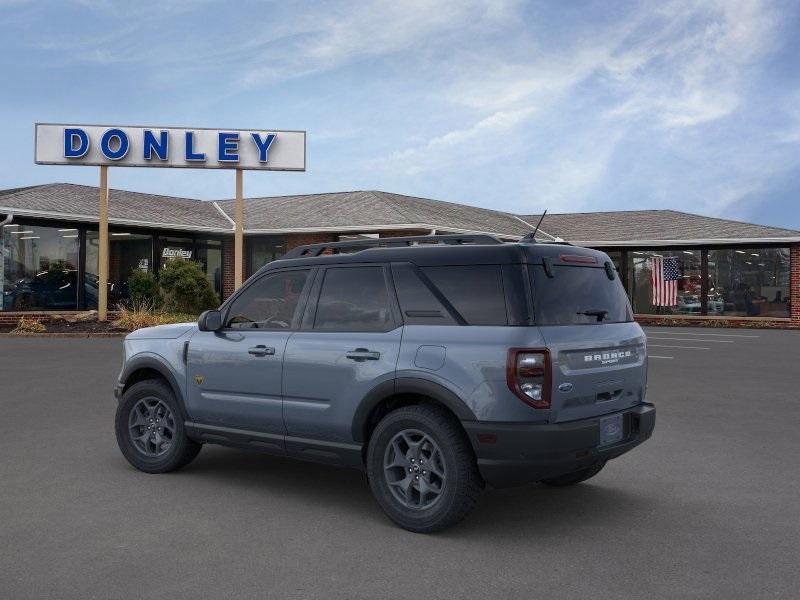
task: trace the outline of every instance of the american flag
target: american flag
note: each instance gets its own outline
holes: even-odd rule
[[[651,257],[651,266],[652,302],[653,306],[673,306],[677,305],[677,287],[679,276],[678,261],[676,257]]]

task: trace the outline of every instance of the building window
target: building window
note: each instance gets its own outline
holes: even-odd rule
[[[693,250],[660,250],[654,251],[642,250],[629,252],[629,274],[632,278],[632,303],[635,314],[671,314],[700,315],[702,311],[702,285],[701,252],[698,248]]]
[[[247,248],[246,252],[247,256],[247,276],[252,275],[269,262],[280,258],[287,252],[287,241],[285,237],[277,236],[263,236],[259,237],[250,237],[246,238]]]
[[[0,290],[3,310],[77,310],[78,293],[79,233],[77,229],[66,227],[61,228],[11,224],[2,227],[2,259],[0,263]]]
[[[790,278],[790,248],[715,248],[708,251],[708,314],[732,316],[789,318]]]
[[[222,298],[222,242],[218,240],[198,240],[197,245],[197,260],[217,295]]]
[[[151,235],[124,231],[111,230],[109,234],[108,306],[112,308],[129,299],[128,280],[134,271],[138,270],[153,273],[153,239]],[[86,231],[86,246],[84,268],[84,295],[87,308],[97,308],[98,286],[99,234],[97,230]]]

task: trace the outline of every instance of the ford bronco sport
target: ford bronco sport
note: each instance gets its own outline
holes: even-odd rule
[[[135,467],[150,474],[175,470],[191,462],[206,442],[363,469],[377,502],[392,521],[413,532],[432,532],[459,522],[474,506],[484,485],[499,487],[535,482],[558,486],[576,484],[597,475],[606,463],[649,438],[654,427],[655,407],[646,402],[646,345],[612,262],[603,252],[564,244],[509,243],[478,235],[387,238],[302,246],[262,268],[218,309],[204,312],[197,324],[166,325],[138,330],[125,338],[123,366],[117,386],[116,436],[123,455]]]

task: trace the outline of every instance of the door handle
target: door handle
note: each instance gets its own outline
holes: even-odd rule
[[[275,355],[275,347],[268,347],[264,345],[258,345],[248,349],[248,353],[255,356],[260,356]]]
[[[365,348],[357,348],[354,350],[348,351],[346,354],[346,358],[358,361],[373,360],[380,360],[380,352],[375,351],[371,351]]]

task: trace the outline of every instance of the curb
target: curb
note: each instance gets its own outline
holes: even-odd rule
[[[83,333],[48,333],[22,333],[18,334],[10,333],[0,333],[0,339],[12,338],[121,338],[126,336],[129,332],[121,332],[117,333],[103,332],[93,333],[89,332]]]

